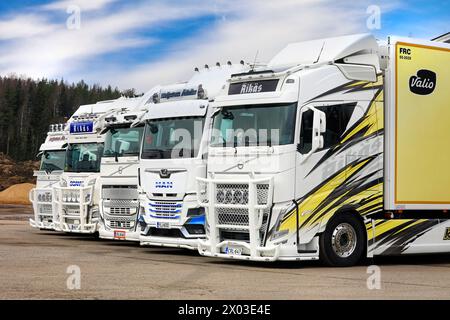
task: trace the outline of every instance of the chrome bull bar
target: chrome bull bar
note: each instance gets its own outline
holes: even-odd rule
[[[270,247],[262,245],[262,240],[260,232],[263,225],[264,213],[269,214],[273,201],[273,177],[264,178],[239,180],[197,178],[197,196],[199,205],[205,208],[207,228],[207,240],[199,240],[198,250],[202,255],[241,259],[272,261],[278,259],[279,251],[277,246]],[[221,231],[243,232],[248,233],[249,241],[221,238]],[[231,245],[243,248],[242,256],[222,252],[224,248]]]
[[[32,204],[34,216],[34,219],[29,219],[29,222],[32,227],[42,229],[47,229],[51,230],[54,229],[54,224],[57,218],[53,200],[52,199],[52,195],[53,193],[52,188],[32,188],[29,193],[29,200]],[[53,222],[45,222],[45,219],[50,220]]]
[[[53,188],[53,197],[55,205],[55,208],[59,218],[57,223],[55,223],[55,228],[63,231],[72,232],[87,232],[91,233],[96,231],[96,223],[92,222],[92,217],[89,217],[89,207],[92,206],[94,186],[82,187],[62,187],[58,186]],[[78,220],[79,224],[74,229],[74,224],[67,223],[67,219]]]

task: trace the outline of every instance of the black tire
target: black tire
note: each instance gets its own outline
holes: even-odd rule
[[[328,222],[326,229],[320,236],[319,242],[320,248],[320,260],[329,266],[342,267],[346,267],[353,266],[361,260],[366,251],[367,244],[365,227],[355,215],[356,214],[340,214],[338,215]]]

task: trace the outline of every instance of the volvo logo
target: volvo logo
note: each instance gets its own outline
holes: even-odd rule
[[[241,162],[237,164],[237,167],[240,171],[241,170],[244,168],[244,164],[245,163]]]
[[[119,167],[118,169],[118,173],[121,174],[123,173],[123,167]]]

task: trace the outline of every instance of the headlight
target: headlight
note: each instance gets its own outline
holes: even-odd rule
[[[223,191],[222,190],[219,190],[218,192],[217,190],[216,199],[218,203],[223,203],[225,198],[225,195]]]
[[[236,204],[242,204],[243,195],[242,191],[238,190],[236,190],[233,195],[233,202]]]
[[[231,203],[233,198],[233,194],[232,191],[228,190],[225,194],[225,201],[224,201],[226,204]]]

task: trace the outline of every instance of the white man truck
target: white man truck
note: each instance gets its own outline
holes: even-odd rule
[[[90,105],[81,106],[69,120],[66,127],[67,135],[67,146],[65,168],[58,185],[53,188],[53,198],[59,219],[54,224],[55,230],[76,233],[94,233],[98,231],[100,193],[95,191],[100,173],[100,166],[103,153],[105,136],[101,134],[105,124],[105,119],[115,111],[127,108],[135,103],[135,98],[122,98],[115,100],[105,101]]]
[[[222,66],[218,63],[213,67],[206,66],[201,70],[196,69],[195,75],[187,82],[164,87],[152,97],[151,105],[142,120],[145,124],[145,128],[139,170],[141,197],[141,212],[140,216],[141,232],[140,241],[142,245],[150,245],[197,249],[197,240],[205,236],[204,219],[204,210],[198,204],[196,194],[196,177],[205,177],[206,169],[207,135],[203,135],[210,126],[209,102],[222,88],[232,73],[241,71],[245,68],[243,62],[234,66],[229,62]]]
[[[127,109],[118,111],[105,118],[105,142],[100,171],[99,192],[101,196],[99,208],[101,220],[99,231],[100,238],[120,240],[139,241],[140,230],[138,222],[139,207],[138,184],[138,172],[139,158],[143,129],[143,124],[131,127],[134,122],[141,118],[146,111],[142,106],[145,101],[152,97],[154,90],[152,90],[141,98],[135,100],[135,104]]]
[[[65,124],[51,124],[45,142],[41,145],[39,155],[41,161],[39,170],[34,172],[36,179],[36,187],[29,191],[29,199],[32,204],[34,216],[30,221],[31,227],[47,230],[54,230],[54,221],[58,219],[53,205],[52,196],[52,191],[53,185],[59,183],[60,177],[64,169],[66,151],[64,147],[66,143],[66,135],[64,131]]]
[[[206,209],[207,237],[199,243],[199,253],[206,256],[263,261],[286,260],[322,260],[329,265],[342,266],[355,265],[361,258],[386,255],[450,252],[450,165],[450,48],[449,44],[389,36],[386,42],[379,42],[371,35],[364,34],[289,44],[264,67],[231,76],[223,93],[215,98],[213,126],[208,153],[208,177],[198,179],[199,204]]]

